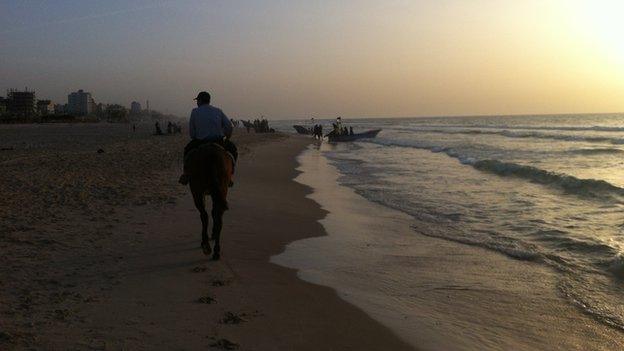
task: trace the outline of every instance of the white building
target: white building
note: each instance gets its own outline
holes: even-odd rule
[[[142,109],[141,104],[138,102],[134,101],[131,103],[130,114],[137,115],[141,113]]]
[[[85,92],[82,90],[78,90],[80,91],[70,93],[68,96],[67,113],[79,116],[89,115],[93,113],[94,111],[95,104],[94,100],[89,92]]]

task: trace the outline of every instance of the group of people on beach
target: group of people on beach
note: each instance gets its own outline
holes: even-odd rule
[[[315,124],[312,129],[312,135],[315,139],[319,139],[319,140],[323,139],[323,128],[321,124]]]
[[[253,129],[256,133],[272,133],[276,131],[274,129],[269,127],[269,122],[263,117],[260,119],[256,119],[252,122],[251,120],[242,120],[242,122],[248,133]]]
[[[167,134],[179,134],[182,132],[182,128],[180,124],[176,123],[172,123],[171,121],[168,121],[167,126]],[[158,121],[156,121],[155,124],[155,135],[164,135],[163,131],[162,130]],[[132,129],[135,129],[134,125]]]
[[[332,123],[333,129],[331,133],[333,134],[331,135],[353,135],[354,133],[353,128],[352,126],[348,128],[342,124],[342,120],[341,117],[338,117],[335,123]]]
[[[181,133],[182,129],[182,127],[177,123],[168,122],[167,127],[167,134],[177,134]]]

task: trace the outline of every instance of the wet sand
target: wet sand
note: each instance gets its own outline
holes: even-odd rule
[[[291,180],[297,175],[295,157],[310,143],[309,139],[271,135],[239,134],[236,139],[242,154],[230,200],[231,211],[225,214],[221,262],[208,261],[199,248],[199,219],[185,188],[175,183],[180,167],[179,150],[186,140],[184,136],[151,137],[146,133],[135,135],[123,130],[80,130],[78,126],[29,126],[30,148],[19,143],[25,138],[22,130],[0,129],[7,150],[0,155],[3,181],[0,274],[0,345],[2,349],[89,350],[115,350],[226,349],[230,347],[246,350],[358,350],[365,349],[390,350],[412,349],[389,330],[352,305],[339,298],[333,290],[299,280],[295,271],[270,263],[268,258],[281,252],[286,244],[292,241],[326,234],[318,222],[325,214],[316,203],[304,197],[310,189]],[[68,128],[74,128],[73,138],[57,138]]]

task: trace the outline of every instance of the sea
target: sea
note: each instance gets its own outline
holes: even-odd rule
[[[399,235],[431,238],[491,252],[551,272],[556,297],[593,322],[620,333],[624,331],[624,114],[503,116],[381,119],[350,119],[342,121],[357,132],[373,129],[383,129],[377,137],[350,143],[318,142],[301,157],[304,172],[322,161],[335,171],[337,183],[369,202],[406,215],[410,230]],[[310,263],[299,263],[291,256],[280,260],[286,265],[319,274],[319,268]],[[312,126],[311,121],[278,121],[271,124],[280,131],[294,133],[293,124]],[[466,342],[475,348],[488,349],[486,341]],[[330,130],[331,120],[317,120],[326,132]],[[406,286],[406,282],[392,281],[383,284]],[[319,254],[310,251],[309,260]],[[323,278],[312,279],[323,284]],[[294,251],[303,244],[294,244]],[[339,282],[335,288],[341,291]]]

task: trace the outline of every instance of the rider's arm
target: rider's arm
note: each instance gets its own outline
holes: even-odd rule
[[[189,121],[189,134],[191,139],[196,139],[195,117],[195,111],[194,109],[191,113],[191,115]]]
[[[233,127],[232,123],[226,115],[221,110],[222,120],[222,126],[225,137],[229,139],[232,135],[233,131]]]

